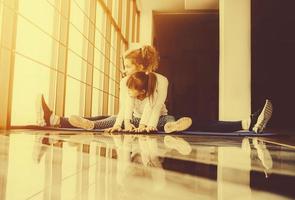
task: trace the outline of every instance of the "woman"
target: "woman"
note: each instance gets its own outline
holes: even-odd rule
[[[149,45],[141,46],[137,44],[134,44],[132,49],[129,50],[124,54],[123,59],[124,71],[126,75],[120,82],[120,104],[118,116],[109,116],[111,117],[100,116],[93,118],[85,118],[77,116],[72,116],[68,119],[63,117],[56,116],[49,108],[44,100],[43,96],[38,97],[37,102],[37,123],[41,126],[55,126],[64,128],[75,127],[81,128],[89,130],[94,129],[104,129],[111,128],[107,131],[111,132],[124,130],[125,131],[131,131],[135,128],[137,132],[149,131],[148,132],[156,130],[156,126],[159,120],[161,113],[155,108],[146,109],[144,112],[139,114],[131,121],[133,111],[129,105],[135,103],[135,99],[129,96],[127,86],[126,84],[128,79],[131,74],[140,71],[144,73],[149,73],[155,71],[158,67],[159,58],[158,53],[155,48]],[[157,73],[158,78],[156,88],[157,98],[155,102],[158,105],[164,105],[167,96],[168,82],[167,78]],[[185,128],[191,125],[191,118],[184,118],[174,125],[176,130],[181,131],[184,127],[178,126],[184,124]],[[149,114],[151,114],[153,120],[152,125],[148,126],[146,121]],[[162,120],[168,120],[169,116],[160,119],[161,124],[166,123]],[[167,115],[167,109],[163,107],[162,114]],[[143,113],[144,113],[143,118],[139,119]]]

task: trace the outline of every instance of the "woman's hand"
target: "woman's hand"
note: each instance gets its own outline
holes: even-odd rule
[[[156,127],[149,126],[145,128],[146,132],[148,133],[157,132],[158,131]]]
[[[106,132],[110,133],[122,131],[122,129],[120,125],[116,125],[111,128],[105,129],[104,132]]]
[[[139,133],[141,133],[146,131],[146,125],[142,124],[140,124],[139,127],[134,129],[134,132]]]

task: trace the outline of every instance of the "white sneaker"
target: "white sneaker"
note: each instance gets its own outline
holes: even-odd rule
[[[167,136],[165,136],[164,139],[164,143],[166,147],[170,149],[174,149],[178,151],[180,154],[185,155],[189,155],[192,150],[192,149],[189,143],[183,139],[179,137]]]
[[[173,122],[169,122],[165,124],[164,129],[165,133],[177,132],[187,130],[192,124],[192,119],[189,117],[183,117],[179,119],[178,120]]]
[[[258,117],[257,121],[252,130],[256,133],[261,133],[263,131],[272,115],[273,107],[271,101],[267,100],[261,112]]]
[[[70,124],[75,127],[81,128],[86,130],[90,130],[94,129],[94,122],[79,116],[73,115],[71,117],[70,115],[69,122]]]

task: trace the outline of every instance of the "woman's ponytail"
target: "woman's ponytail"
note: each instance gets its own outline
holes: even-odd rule
[[[157,51],[153,46],[149,45],[145,45],[138,49],[134,50],[130,52],[125,55],[125,58],[130,59],[133,61],[131,62],[137,66],[142,66],[142,69],[140,70],[147,71],[154,71],[158,68],[159,60],[159,55]]]

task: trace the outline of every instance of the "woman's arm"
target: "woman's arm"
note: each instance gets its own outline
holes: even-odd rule
[[[167,78],[163,76],[162,76],[156,81],[158,81],[157,90],[157,94],[156,99],[152,100],[149,104],[151,109],[149,115],[149,120],[147,124],[147,127],[152,127],[156,128],[159,120],[160,114],[161,116],[161,111],[165,103],[167,97],[168,89],[168,85],[169,83]]]

